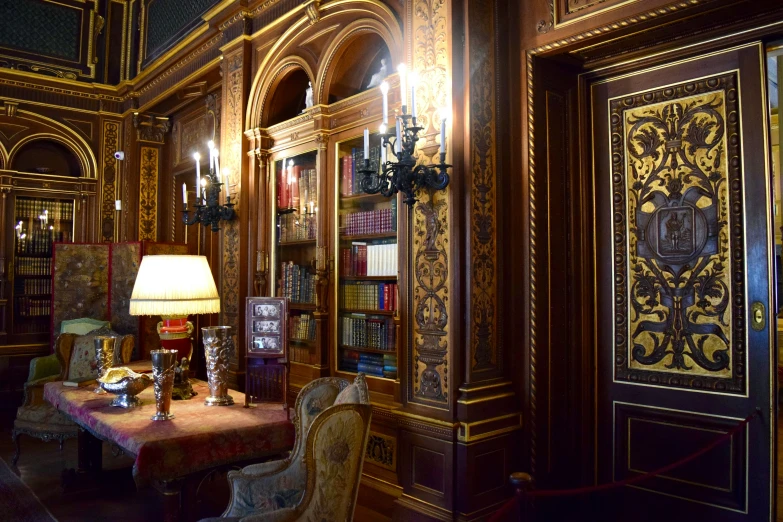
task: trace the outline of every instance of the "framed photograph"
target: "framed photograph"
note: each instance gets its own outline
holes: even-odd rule
[[[268,297],[248,297],[246,304],[246,324],[247,354],[248,358],[286,358],[287,341],[286,337],[287,303],[286,298]]]

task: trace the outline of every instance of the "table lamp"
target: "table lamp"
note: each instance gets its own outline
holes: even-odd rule
[[[188,399],[195,395],[188,380],[187,374],[193,350],[191,339],[193,324],[188,321],[188,315],[218,313],[220,309],[220,300],[212,273],[206,258],[202,256],[176,255],[149,255],[143,257],[130,299],[130,315],[161,316],[162,320],[157,326],[162,347],[177,352],[178,366],[176,370],[173,397],[177,399]]]

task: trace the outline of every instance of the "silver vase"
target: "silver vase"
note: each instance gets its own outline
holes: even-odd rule
[[[96,363],[99,379],[103,377],[108,369],[112,367],[114,359],[114,354],[116,338],[109,336],[96,336],[94,340]],[[100,382],[94,391],[98,394],[105,394],[106,392],[101,387]]]
[[[233,398],[228,395],[228,371],[229,361],[234,349],[230,326],[214,326],[212,327],[203,327],[202,332],[205,351],[206,365],[210,395],[205,400],[205,405],[211,406],[234,405]]]
[[[170,413],[177,352],[173,350],[160,349],[160,350],[151,350],[152,370],[154,382],[154,391],[156,406],[156,413],[150,420],[157,421],[174,419],[174,415]]]

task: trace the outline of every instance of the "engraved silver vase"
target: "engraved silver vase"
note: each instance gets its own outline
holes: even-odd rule
[[[205,405],[211,406],[234,405],[233,399],[228,393],[228,373],[229,361],[234,349],[234,345],[230,326],[202,327],[202,333],[205,350],[206,365],[210,394],[205,400]]]
[[[170,413],[170,409],[172,398],[172,394],[175,372],[177,352],[173,350],[159,349],[161,350],[151,350],[152,370],[154,382],[154,391],[156,406],[156,413],[150,420],[157,421],[174,419],[174,415]]]
[[[109,336],[95,336],[94,341],[96,362],[99,379],[103,377],[108,369],[112,367],[114,359],[114,354],[116,338]],[[102,389],[100,383],[94,391],[98,394],[106,394],[106,391]]]

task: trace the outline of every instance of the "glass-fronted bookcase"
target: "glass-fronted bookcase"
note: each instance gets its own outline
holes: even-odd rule
[[[315,346],[319,340],[314,313],[316,309],[316,290],[315,263],[318,240],[318,200],[319,184],[317,164],[318,150],[311,150],[289,156],[280,152],[271,160],[271,171],[274,176],[272,200],[273,215],[271,220],[272,224],[273,259],[270,268],[273,296],[287,297],[289,314],[288,329],[288,357],[290,362],[298,364],[314,364]]]
[[[338,134],[333,144],[334,216],[334,250],[335,264],[333,290],[333,366],[337,373],[347,377],[358,372],[366,373],[371,388],[391,394],[398,377],[399,312],[398,251],[398,197],[387,198],[379,194],[367,194],[362,191],[360,181],[364,175],[360,172],[364,167],[364,153],[362,127]],[[371,170],[378,171],[380,163],[380,138],[374,133],[370,138],[369,158]]]
[[[51,303],[52,297],[51,273],[53,246],[53,242],[72,242],[74,235],[75,200],[65,198],[46,198],[19,195],[14,198],[14,236],[12,297],[13,309],[11,330],[13,334],[48,334],[50,326]]]

